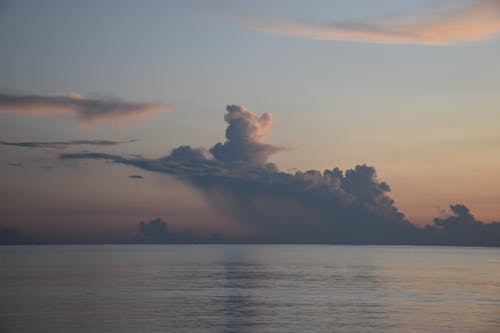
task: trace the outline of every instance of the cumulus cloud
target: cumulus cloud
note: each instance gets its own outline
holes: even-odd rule
[[[485,246],[500,246],[500,222],[485,223],[476,219],[465,205],[461,204],[450,205],[449,210],[444,217],[438,217],[434,219],[434,225],[426,228],[427,236],[425,240],[433,244],[452,245]]]
[[[299,171],[292,173],[280,171],[277,166],[267,161],[268,148],[248,149],[249,144],[269,146],[263,142],[272,124],[272,116],[266,113],[260,117],[238,106],[228,106],[225,119],[229,125],[226,132],[227,142],[217,144],[208,150],[186,146],[178,146],[165,157],[149,159],[138,156],[130,157],[100,153],[68,153],[59,155],[63,159],[84,159],[105,160],[150,171],[172,175],[196,188],[210,200],[220,212],[225,214],[237,223],[246,223],[255,232],[245,238],[223,240],[233,242],[318,243],[379,244],[485,245],[490,246],[500,246],[500,223],[487,224],[476,220],[464,205],[452,205],[447,216],[435,219],[432,226],[420,228],[409,222],[397,208],[389,195],[390,186],[377,178],[375,167],[362,165],[343,171],[338,168],[327,169],[322,172],[317,170]],[[141,223],[141,231],[146,238],[156,242],[176,239],[163,221],[155,220],[147,224]],[[232,149],[220,147],[239,146],[239,155],[234,155]],[[211,240],[196,239],[203,242]]]
[[[193,242],[194,238],[190,229],[184,229],[183,231],[177,232],[171,231],[166,222],[160,218],[156,218],[148,222],[140,222],[139,226],[139,230],[142,236],[143,241],[150,243],[180,243]]]
[[[10,146],[29,148],[54,149],[58,149],[60,150],[82,145],[99,146],[113,146],[128,143],[135,142],[136,140],[121,141],[103,140],[73,140],[69,141],[28,141],[18,142],[0,141],[0,144]]]
[[[103,97],[99,98],[91,98],[76,94],[36,95],[11,95],[2,93],[0,96],[0,113],[21,114],[37,115],[41,116],[46,115],[70,114],[75,115],[80,123],[87,124],[102,122],[114,123],[118,120],[140,120],[149,115],[165,111],[170,109],[171,105],[160,103],[132,102],[114,98]]]
[[[272,114],[266,112],[259,117],[245,109],[244,107],[236,105],[228,105],[226,108],[227,113],[224,118],[229,125],[226,130],[225,134],[227,139],[226,143],[217,143],[210,151],[215,158],[227,162],[232,162],[259,163],[265,161],[272,154],[278,152],[281,148],[263,143],[273,125],[273,118]]]
[[[288,18],[258,17],[239,14],[231,14],[232,18],[244,25],[254,30],[271,34],[293,36],[321,40],[333,40],[391,44],[414,44],[445,45],[476,41],[498,36],[500,32],[500,0],[469,0],[462,8],[435,9],[403,16],[386,16],[380,19],[321,22]]]
[[[241,107],[231,105],[226,108],[227,112],[225,119],[229,125],[226,132],[227,142],[217,144],[209,150],[184,146],[173,149],[169,155],[156,159],[150,159],[98,153],[69,153],[60,155],[62,159],[87,159],[108,160],[116,163],[134,166],[141,169],[173,175],[197,188],[218,208],[236,221],[253,224],[256,233],[248,237],[255,241],[300,242],[379,243],[402,243],[412,241],[414,228],[395,207],[393,201],[387,194],[391,190],[386,183],[378,181],[374,167],[360,165],[344,172],[337,168],[322,172],[314,170],[292,174],[280,171],[274,164],[267,162],[268,155],[280,149],[263,142],[272,124],[272,116],[266,113],[260,117]]]

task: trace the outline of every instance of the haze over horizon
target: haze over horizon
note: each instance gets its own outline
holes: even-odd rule
[[[147,222],[160,218],[169,224],[165,234],[186,237],[182,230],[190,230],[196,238],[218,234],[230,239],[258,238],[267,241],[320,240],[320,234],[338,234],[357,241],[370,237],[412,237],[414,225],[447,229],[454,222],[483,229],[483,222],[500,221],[499,101],[500,73],[500,2],[496,0],[430,1],[318,1],[306,7],[301,1],[177,1],[119,2],[35,1],[4,1],[0,6],[0,40],[4,48],[0,56],[0,198],[0,228],[13,228],[39,239],[54,241],[118,241],[148,235]]]

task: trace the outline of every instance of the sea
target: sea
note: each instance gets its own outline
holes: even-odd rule
[[[500,248],[388,246],[284,245],[42,245],[38,246],[0,246],[0,332],[288,332],[384,332],[469,333],[473,332],[500,333]]]

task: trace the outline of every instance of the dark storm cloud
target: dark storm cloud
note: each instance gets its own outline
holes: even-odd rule
[[[280,149],[263,142],[272,124],[272,116],[266,113],[260,117],[240,107],[232,105],[226,108],[227,112],[225,119],[229,124],[226,134],[227,142],[215,144],[208,152],[203,149],[181,146],[172,150],[170,154],[159,159],[131,158],[116,155],[97,153],[80,153],[62,154],[61,159],[99,159],[132,166],[146,170],[174,175],[197,188],[223,212],[236,220],[254,225],[258,231],[251,237],[258,241],[301,242],[397,243],[412,242],[415,229],[393,205],[393,200],[386,194],[391,190],[387,184],[377,180],[375,169],[364,164],[344,172],[337,168],[322,172],[314,170],[292,174],[280,171],[274,164],[266,163],[267,157]]]
[[[10,146],[29,148],[54,149],[63,149],[70,148],[76,146],[82,145],[101,146],[113,146],[128,143],[135,142],[136,140],[121,141],[101,140],[72,140],[70,141],[30,141],[18,142],[0,141],[0,144]]]
[[[121,118],[134,119],[141,119],[147,115],[168,110],[172,107],[167,104],[126,101],[121,99],[104,97],[96,98],[91,98],[76,94],[38,95],[15,95],[0,93],[0,113],[41,115],[68,114],[75,114],[80,122],[87,124],[96,122],[116,120]]]
[[[392,16],[388,15],[378,18],[360,20],[332,21],[308,20],[293,18],[268,17],[250,16],[246,13],[229,12],[229,17],[254,30],[269,34],[293,36],[318,40],[349,41],[390,44],[413,44],[446,45],[477,41],[494,37],[500,35],[500,0],[469,0],[459,4],[458,8],[452,6],[448,7],[431,6],[426,10],[419,13],[412,13],[402,16]]]
[[[446,217],[434,218],[434,226],[427,227],[425,230],[427,233],[425,239],[435,244],[450,245],[485,246],[500,246],[500,222],[485,223],[476,219],[465,205],[460,204],[451,205]]]
[[[142,236],[142,240],[149,243],[180,243],[193,242],[194,238],[190,229],[185,229],[179,232],[175,232],[171,231],[166,222],[160,218],[156,218],[146,223],[144,222],[140,222],[139,227],[139,231]]]
[[[247,237],[235,240],[243,242],[324,243],[375,244],[485,245],[490,246],[500,246],[500,223],[486,224],[475,219],[464,205],[453,205],[448,217],[435,219],[435,225],[424,228],[420,228],[407,221],[389,196],[390,186],[377,179],[376,171],[372,166],[362,165],[344,171],[334,168],[323,171],[311,170],[292,173],[280,171],[274,164],[266,162],[268,155],[280,149],[263,142],[272,124],[272,116],[268,114],[258,117],[239,106],[227,106],[225,119],[229,124],[226,134],[227,142],[215,144],[209,151],[184,145],[173,149],[169,155],[156,159],[147,159],[140,156],[127,157],[100,153],[75,153],[59,155],[63,159],[83,159],[106,160],[139,168],[145,170],[173,175],[196,188],[208,198],[217,208],[235,221],[250,224],[255,232]],[[141,225],[142,234],[158,242],[157,237],[170,238],[172,233],[161,221]]]

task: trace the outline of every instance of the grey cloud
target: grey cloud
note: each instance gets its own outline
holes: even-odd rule
[[[223,212],[237,221],[254,225],[257,230],[252,239],[258,241],[303,242],[390,243],[411,242],[415,229],[393,205],[393,201],[387,194],[390,189],[388,185],[377,180],[374,168],[364,165],[343,172],[337,168],[322,172],[313,170],[293,174],[280,171],[274,164],[266,162],[267,154],[247,148],[249,143],[267,147],[264,140],[272,123],[272,117],[269,113],[259,117],[240,107],[228,106],[225,119],[229,124],[226,136],[228,140],[223,144],[218,144],[207,153],[204,149],[180,146],[164,157],[156,159],[148,159],[140,157],[127,157],[98,153],[80,153],[62,154],[61,159],[98,159],[133,166],[141,169],[173,175],[197,188]],[[226,147],[233,144],[240,147],[240,155],[236,159],[223,148],[219,151],[215,147]]]
[[[153,103],[126,101],[121,99],[105,97],[95,98],[91,98],[75,94],[39,95],[15,95],[0,93],[0,113],[41,115],[68,114],[75,114],[80,122],[87,124],[97,122],[125,119],[140,120],[147,115],[165,111],[171,108],[171,105],[160,103]]]
[[[70,148],[76,146],[84,145],[97,146],[113,146],[128,143],[135,142],[136,140],[121,141],[101,140],[72,140],[70,141],[28,141],[18,142],[0,141],[0,144],[10,146],[29,148],[54,149],[65,149]]]
[[[139,230],[142,236],[144,241],[148,243],[189,243],[195,240],[190,229],[185,229],[181,231],[177,232],[171,231],[166,222],[160,218],[156,218],[148,222],[140,222],[139,226]]]
[[[169,155],[158,159],[149,159],[138,156],[134,156],[130,158],[117,155],[91,152],[87,153],[69,153],[61,154],[60,157],[63,160],[82,159],[105,160],[113,162],[132,166],[149,171],[164,173],[175,175],[185,180],[193,179],[205,176],[225,175],[228,171],[226,167],[231,166],[217,160],[205,157],[202,149],[195,149],[188,146],[181,146],[174,149]]]
[[[426,240],[434,244],[451,245],[484,246],[500,246],[500,222],[485,223],[476,219],[465,205],[461,204],[456,204],[450,206],[446,217],[438,217],[434,219],[434,226],[430,226],[426,228]]]

